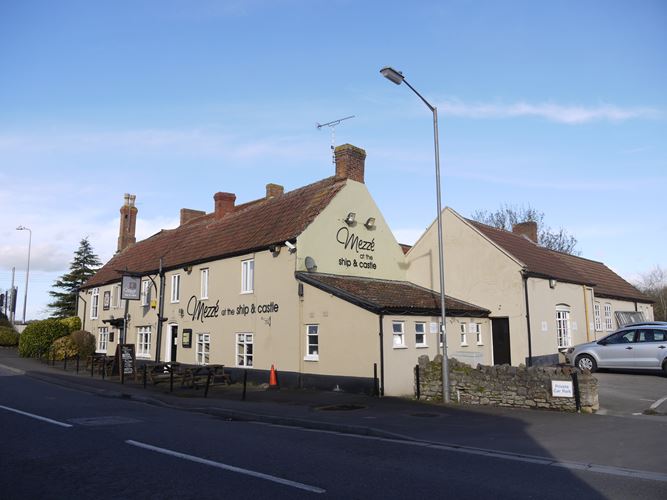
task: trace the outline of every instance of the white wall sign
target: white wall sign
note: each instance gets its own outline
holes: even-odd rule
[[[566,381],[552,380],[552,397],[573,397],[573,381]]]
[[[578,329],[578,325],[576,321],[573,321],[572,324],[572,331],[577,331]]]
[[[547,321],[542,321],[541,324],[541,328],[542,332],[548,332],[548,325]]]

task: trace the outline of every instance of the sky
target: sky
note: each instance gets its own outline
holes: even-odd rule
[[[137,195],[137,239],[177,225],[181,207],[212,211],[215,191],[235,192],[239,203],[262,197],[269,181],[290,190],[331,175],[331,129],[315,125],[353,115],[335,128],[335,144],[350,143],[366,150],[366,184],[399,242],[413,243],[436,216],[432,114],[405,85],[397,86],[380,76],[382,66],[396,67],[439,111],[443,204],[468,217],[477,209],[495,210],[505,203],[544,211],[546,224],[575,235],[581,255],[604,262],[627,279],[634,280],[658,265],[667,268],[667,55],[667,3],[663,1],[397,1],[299,0],[21,1],[0,1],[0,290],[10,288],[13,266],[19,291],[18,319],[22,317],[29,232],[15,230],[20,224],[33,230],[26,319],[48,317],[48,292],[56,278],[66,272],[81,239],[87,237],[103,262],[116,251],[120,207],[126,192]]]

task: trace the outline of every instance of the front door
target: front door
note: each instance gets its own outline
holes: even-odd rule
[[[166,341],[165,350],[165,362],[176,362],[177,358],[177,342],[178,326],[174,324],[169,325],[169,329]]]
[[[492,318],[493,359],[494,365],[511,364],[510,343],[510,339],[509,318]]]

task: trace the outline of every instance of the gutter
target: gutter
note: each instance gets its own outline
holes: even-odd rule
[[[384,352],[383,329],[383,314],[379,314],[379,329],[380,351],[380,383],[379,396],[384,396]]]
[[[529,297],[527,285],[530,276],[524,272],[522,274],[524,285],[525,300],[526,312],[527,332],[528,348],[528,367],[532,366],[532,346],[531,327],[530,316]]]

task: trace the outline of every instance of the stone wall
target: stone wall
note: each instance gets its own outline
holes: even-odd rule
[[[452,400],[465,404],[528,408],[537,408],[564,411],[576,411],[576,402],[574,397],[552,397],[552,381],[572,381],[572,372],[577,374],[580,396],[581,411],[590,413],[599,409],[597,380],[587,371],[583,372],[573,367],[516,367],[508,365],[492,366],[478,365],[476,369],[453,358],[449,361],[450,371],[450,392]],[[437,355],[432,362],[427,356],[419,356],[419,373],[421,398],[428,400],[440,400],[442,395],[442,355]]]

